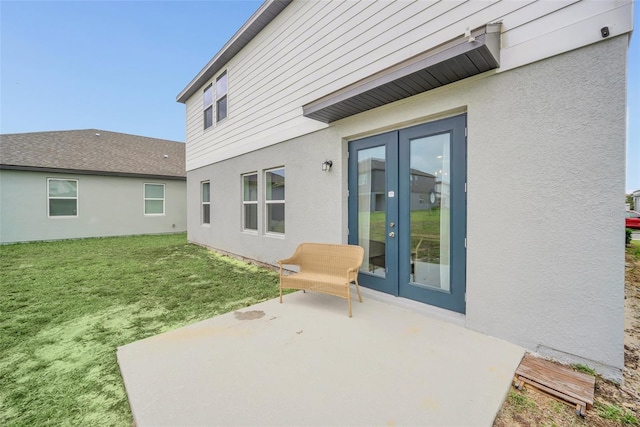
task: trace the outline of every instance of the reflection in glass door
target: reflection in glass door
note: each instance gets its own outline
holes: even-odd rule
[[[411,249],[410,266],[410,280],[412,284],[432,287],[449,292],[450,221],[450,133],[437,135],[412,139],[410,143],[410,242]]]
[[[398,296],[398,271],[396,230],[398,203],[393,189],[397,187],[397,136],[392,132],[363,139],[351,144],[349,150],[349,243],[360,245],[366,253],[360,271],[359,283],[364,279],[367,287]]]
[[[362,268],[365,272],[382,277],[386,276],[385,235],[386,213],[386,148],[384,145],[365,149],[358,151],[358,240],[358,244],[364,248],[365,254],[365,261]]]
[[[465,313],[466,267],[466,138],[465,134],[466,116],[462,115],[349,142],[349,243],[361,245],[365,251],[365,260],[360,271],[359,284],[384,292],[424,302],[458,312]]]

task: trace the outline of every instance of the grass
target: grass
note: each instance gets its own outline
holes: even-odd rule
[[[520,392],[517,392],[513,390],[510,390],[508,395],[507,400],[509,404],[513,405],[513,407],[520,411],[525,410],[530,410],[535,408],[536,406],[535,402],[531,400],[528,396]]]
[[[117,347],[137,340],[247,306],[277,296],[277,273],[227,258],[186,242],[185,234],[127,237],[19,244],[0,247],[0,395],[0,426],[67,425],[131,426],[131,416],[116,358]]]
[[[630,246],[628,246],[627,253],[631,254],[636,260],[640,260],[640,240],[632,240],[630,244]]]
[[[636,418],[632,412],[616,405],[612,405],[596,404],[598,411],[598,415],[602,418],[606,419],[611,420],[622,425],[629,425],[636,426],[640,425],[640,421]]]
[[[415,210],[410,212],[411,236],[411,252],[414,253],[418,249],[417,259],[427,262],[440,263],[440,241],[441,211],[440,207],[429,210]],[[360,212],[360,224],[369,224],[369,239],[374,241],[385,242],[386,239],[387,223],[385,212]],[[445,210],[445,216],[450,214]]]
[[[595,370],[585,365],[581,364],[574,364],[570,366],[572,366],[574,370],[595,377],[597,374]]]

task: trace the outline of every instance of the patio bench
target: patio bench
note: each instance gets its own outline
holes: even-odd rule
[[[358,295],[359,301],[362,302],[358,281],[358,271],[363,261],[364,251],[362,247],[353,245],[314,243],[302,243],[297,248],[294,254],[289,258],[278,261],[280,268],[280,303],[282,303],[282,289],[293,289],[314,291],[344,298],[348,300],[348,315],[352,317],[351,295],[350,286],[354,282]],[[285,275],[283,265],[294,265],[299,267],[299,272]]]

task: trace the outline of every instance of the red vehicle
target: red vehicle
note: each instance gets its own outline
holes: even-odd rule
[[[625,227],[628,228],[636,229],[640,229],[640,213],[639,213],[635,211],[626,211]]]

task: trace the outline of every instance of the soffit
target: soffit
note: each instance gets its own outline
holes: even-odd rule
[[[350,85],[303,106],[303,115],[310,118],[326,123],[338,120],[445,85],[494,69],[499,67],[500,31],[502,24],[489,24],[457,38]]]

